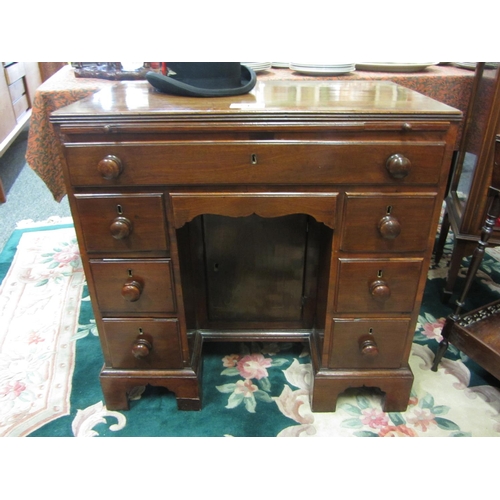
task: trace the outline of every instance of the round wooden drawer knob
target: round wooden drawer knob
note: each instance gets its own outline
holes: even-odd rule
[[[134,302],[139,300],[143,289],[143,285],[138,281],[134,279],[129,279],[131,280],[126,281],[122,288],[121,293],[124,299],[130,302]]]
[[[383,302],[390,298],[391,294],[391,291],[387,283],[383,280],[376,280],[371,283],[369,287],[371,295],[375,300],[379,302]]]
[[[386,167],[391,177],[395,179],[402,179],[406,177],[409,173],[411,168],[411,163],[408,158],[401,154],[397,153],[392,155],[388,158],[386,163]]]
[[[118,240],[123,239],[127,237],[131,234],[132,230],[132,222],[128,219],[124,217],[118,217],[113,220],[110,226],[110,232],[113,237]]]
[[[115,179],[119,177],[123,170],[123,165],[120,159],[113,155],[107,155],[99,162],[97,168],[100,174],[103,178],[107,180],[111,180]]]
[[[366,336],[359,339],[359,348],[362,355],[368,357],[376,357],[379,353],[378,347],[376,343],[374,337]]]
[[[134,343],[132,349],[132,353],[136,359],[142,359],[148,356],[153,347],[151,342],[143,338],[138,338]]]
[[[401,226],[398,220],[394,216],[387,215],[382,218],[379,222],[378,227],[379,232],[384,239],[395,239],[400,234],[401,230]]]

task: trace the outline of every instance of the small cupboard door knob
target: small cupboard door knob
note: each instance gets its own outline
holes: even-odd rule
[[[384,302],[391,297],[391,291],[389,286],[387,282],[381,279],[378,279],[369,284],[369,288],[371,296],[378,302]]]
[[[146,358],[150,353],[153,347],[152,342],[142,337],[138,337],[135,341],[132,348],[132,353],[136,359],[141,359]]]
[[[401,231],[401,226],[397,218],[390,215],[386,215],[379,221],[378,228],[379,232],[384,239],[388,239],[390,240],[394,239],[398,237]]]
[[[123,165],[120,159],[113,155],[107,155],[99,162],[97,168],[100,174],[104,179],[108,180],[112,180],[118,178],[121,174],[123,170]]]
[[[113,221],[110,226],[110,232],[113,238],[120,240],[126,238],[131,234],[132,230],[132,222],[125,217],[116,217]]]
[[[391,177],[395,179],[402,179],[406,177],[409,173],[411,168],[411,163],[409,159],[401,154],[397,153],[392,155],[387,159],[386,163],[386,167]]]
[[[143,290],[143,284],[136,279],[131,278],[125,282],[122,288],[121,293],[124,299],[130,302],[135,302],[139,299]]]
[[[358,340],[359,346],[360,351],[363,356],[370,357],[374,357],[378,356],[379,352],[378,347],[374,338],[370,334],[362,337]]]

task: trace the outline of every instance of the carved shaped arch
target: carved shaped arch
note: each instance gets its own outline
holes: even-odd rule
[[[173,222],[175,229],[179,229],[197,216],[205,214],[229,216],[234,217],[242,217],[254,214],[264,217],[277,217],[300,213],[309,215],[334,230],[336,207],[337,193],[258,193],[234,192],[232,193],[171,193],[170,197],[173,213]]]

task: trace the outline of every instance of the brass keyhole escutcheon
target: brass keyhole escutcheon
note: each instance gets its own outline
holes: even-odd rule
[[[251,154],[251,163],[252,165],[256,165],[258,162],[257,154],[253,153],[255,154]]]

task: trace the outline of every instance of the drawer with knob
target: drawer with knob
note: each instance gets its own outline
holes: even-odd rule
[[[143,193],[126,195],[102,194],[75,194],[75,200],[78,211],[78,215],[83,232],[85,247],[89,253],[104,253],[108,252],[122,253],[147,252],[151,254],[155,252],[163,253],[167,252],[169,247],[166,226],[164,200],[163,194]]]
[[[351,252],[372,252],[376,253],[393,252],[424,252],[428,246],[429,235],[436,203],[436,195],[432,193],[399,193],[395,194],[385,193],[346,193],[345,199],[343,229],[340,247],[342,251]]]
[[[197,141],[186,143],[177,142],[145,145],[132,143],[125,145],[103,144],[90,147],[68,144],[65,150],[71,183],[75,186],[101,186],[172,185],[177,184],[194,185],[210,183],[219,185],[272,183],[279,184],[378,184],[401,185],[410,184],[437,185],[440,179],[440,167],[445,148],[443,143],[423,142],[414,143],[397,141],[375,142],[322,141],[318,142],[284,141],[266,142],[253,141],[211,142]]]
[[[121,369],[177,369],[183,367],[179,324],[176,318],[164,319],[113,319],[104,319],[104,332],[111,357],[110,362],[113,367]]]
[[[176,312],[176,304],[171,263],[170,259],[132,260],[109,259],[90,260],[90,267],[96,291],[97,301],[103,316],[112,316],[130,314],[171,314]]]
[[[332,326],[332,343],[330,352],[329,363],[330,368],[359,368],[363,369],[376,368],[400,368],[403,357],[410,323],[408,319],[387,318],[374,320],[370,319],[356,319],[352,318],[346,319],[334,318]]]
[[[338,295],[336,305],[336,311],[344,313],[356,312],[361,313],[410,313],[413,309],[423,263],[422,259],[369,260],[347,259],[339,259]]]

